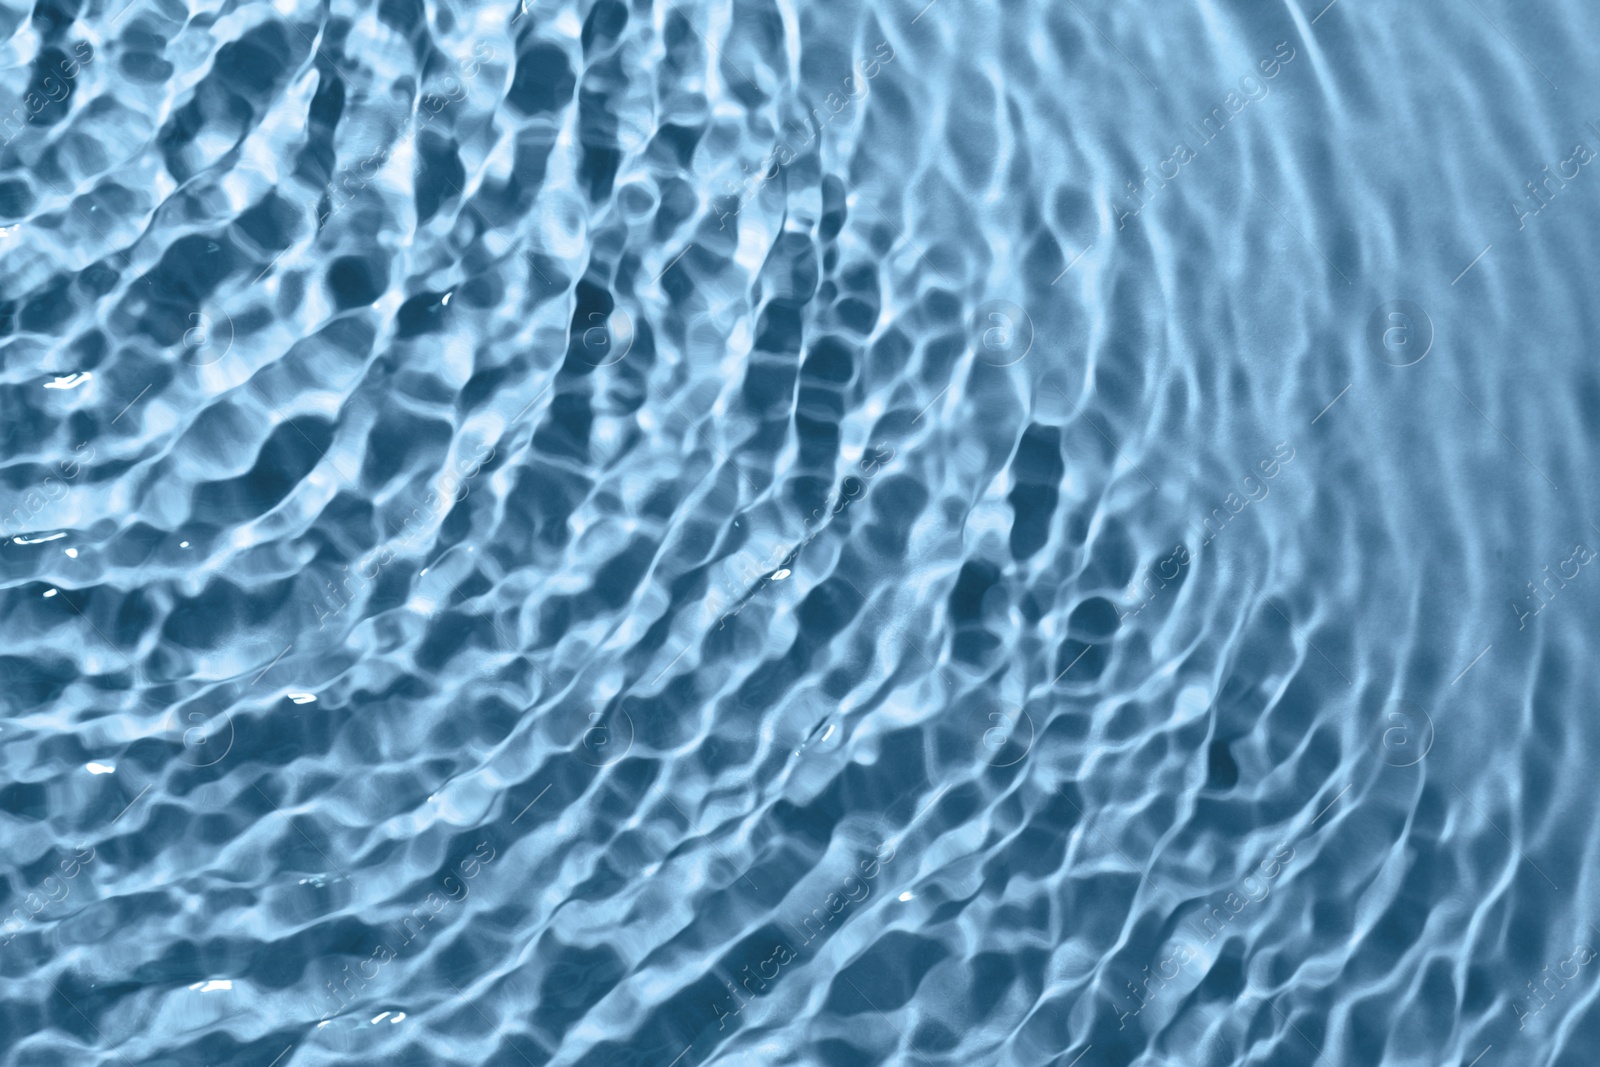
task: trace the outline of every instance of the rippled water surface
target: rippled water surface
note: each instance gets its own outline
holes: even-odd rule
[[[1592,1067],[1600,1061],[1600,879],[1593,794],[1600,573],[1600,372],[1594,357],[1600,211],[1600,10],[1579,1],[1178,0],[542,1],[44,0],[0,9],[0,618],[0,1065],[29,1065],[800,1065]]]

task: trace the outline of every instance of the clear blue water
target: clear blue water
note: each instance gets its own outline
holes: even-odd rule
[[[45,0],[0,8],[0,483],[0,1065],[799,1065],[1591,1067],[1600,1061],[1600,890],[1595,811],[1600,404],[1593,297],[1600,274],[1600,10],[1582,2],[1017,2],[353,3]]]

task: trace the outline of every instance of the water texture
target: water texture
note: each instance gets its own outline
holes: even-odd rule
[[[44,0],[0,11],[0,1065],[985,1067],[1591,1067],[1600,1061],[1600,883],[1593,795],[1600,608],[1600,370],[1593,359],[1600,208],[1600,9],[1579,0],[1317,0],[812,1]]]

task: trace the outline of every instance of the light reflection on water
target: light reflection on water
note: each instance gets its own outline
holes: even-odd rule
[[[1589,503],[1600,381],[1588,363],[1586,162],[1600,147],[1582,109],[1597,14],[1572,2],[1522,9],[1097,5],[537,5],[193,6],[138,0],[107,10],[60,2],[7,13],[0,137],[0,342],[5,354],[3,765],[6,889],[0,927],[3,1065],[44,1063],[905,1064],[1587,1063],[1600,1040],[1591,1017],[1587,699],[1600,510]]]

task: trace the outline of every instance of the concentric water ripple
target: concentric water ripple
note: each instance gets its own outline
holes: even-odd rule
[[[0,9],[0,342],[5,445],[0,503],[0,1067],[380,1064],[1064,1067],[1589,1067],[1600,1062],[1600,898],[1592,791],[1600,586],[1600,373],[1592,359],[1600,213],[1600,11],[1574,0],[1444,3],[762,2],[46,0]]]

